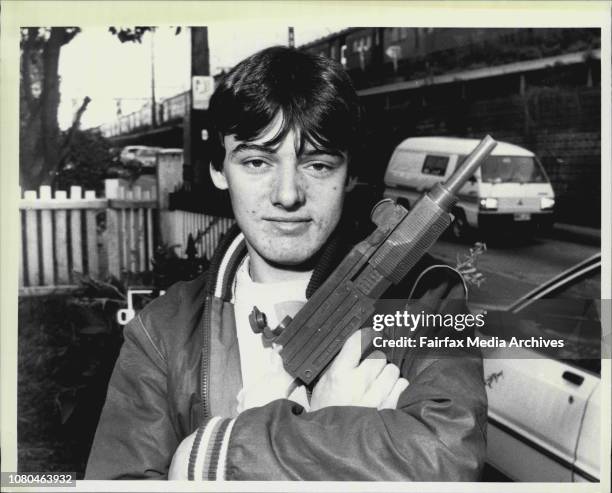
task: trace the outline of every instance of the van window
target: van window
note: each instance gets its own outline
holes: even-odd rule
[[[481,166],[481,176],[483,182],[496,183],[543,183],[547,181],[543,170],[540,163],[532,157],[516,156],[489,156]],[[463,162],[466,156],[460,156],[460,162]]]
[[[443,156],[427,155],[422,168],[422,173],[427,174],[438,176],[444,176],[446,172],[447,167],[449,160],[449,156]]]

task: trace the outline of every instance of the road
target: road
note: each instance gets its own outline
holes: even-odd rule
[[[498,307],[505,307],[522,295],[568,268],[600,251],[599,247],[550,238],[536,238],[511,245],[496,244],[488,247],[486,251],[478,257],[476,265],[485,278],[480,287],[470,286],[469,298],[470,302]],[[467,254],[471,245],[440,240],[429,253],[454,266],[457,262],[457,254],[461,257]]]

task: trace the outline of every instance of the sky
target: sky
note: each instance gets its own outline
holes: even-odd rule
[[[58,116],[60,126],[63,130],[71,125],[74,114],[81,104],[85,96],[89,96],[91,101],[81,120],[82,128],[88,128],[111,122],[116,118],[117,100],[121,100],[122,113],[127,114],[138,109],[151,98],[151,41],[154,36],[155,93],[157,102],[189,89],[190,64],[189,29],[184,29],[177,36],[173,27],[159,27],[154,34],[146,32],[141,43],[122,43],[108,31],[108,27],[86,27],[67,45],[62,48],[59,65],[61,100]],[[208,29],[211,73],[215,74],[234,65],[247,56],[265,47],[277,44],[287,44],[288,30],[285,26],[261,28],[249,22],[234,23],[211,25]],[[295,28],[295,41],[298,46],[346,27],[342,25],[312,26]]]

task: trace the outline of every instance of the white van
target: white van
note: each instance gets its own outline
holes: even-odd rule
[[[546,229],[552,226],[554,203],[554,192],[545,171],[535,155],[531,151],[509,143],[499,142],[491,154],[459,192],[458,201],[453,211],[454,219],[451,230],[453,235],[458,238],[463,237],[469,227],[486,229],[493,228],[508,229],[515,226],[522,226],[531,232],[537,229]],[[479,141],[475,139],[444,137],[417,137],[406,139],[397,146],[392,155],[385,174],[385,197],[391,198],[410,208],[424,192],[428,191],[435,183],[445,181],[468,154],[475,148]]]

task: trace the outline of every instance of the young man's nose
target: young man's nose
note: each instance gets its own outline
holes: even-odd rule
[[[274,188],[272,195],[272,199],[273,203],[286,209],[291,209],[302,205],[305,197],[299,174],[296,168],[292,166],[282,167],[278,170]]]

